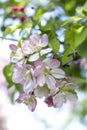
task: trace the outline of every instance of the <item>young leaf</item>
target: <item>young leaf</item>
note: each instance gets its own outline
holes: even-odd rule
[[[78,21],[82,19],[82,17],[80,16],[74,16],[70,18],[65,21],[64,22],[62,25],[64,27],[70,23],[74,21]]]
[[[55,34],[50,33],[49,40],[49,45],[53,50],[54,53],[57,54],[60,46],[60,44],[58,40],[59,39],[57,39]]]
[[[3,39],[9,34],[11,34],[15,31],[20,27],[20,25],[14,26],[10,25],[12,26],[7,27],[4,33],[3,34]]]
[[[78,48],[78,52],[80,56],[87,58],[87,40],[85,40]]]

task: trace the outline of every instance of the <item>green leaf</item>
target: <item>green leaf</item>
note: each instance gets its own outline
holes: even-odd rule
[[[65,52],[62,57],[62,63],[63,65],[67,63],[67,57],[69,53],[73,50],[72,47],[69,47]]]
[[[5,66],[3,70],[3,73],[6,79],[6,80],[10,86],[13,85],[12,78],[12,74],[13,64],[9,64]]]
[[[72,22],[81,20],[83,18],[80,16],[74,16],[70,18],[65,21],[64,22],[62,25],[64,27],[68,24]]]
[[[3,34],[3,39],[9,34],[11,34],[15,31],[20,27],[20,25],[14,26],[10,25],[12,26],[7,27]]]
[[[64,54],[62,58],[62,64],[65,64],[66,63],[66,59],[68,55],[71,51],[76,51],[74,50],[78,48],[77,47],[81,45],[87,37],[87,25],[83,25],[85,26],[82,26],[77,29],[72,28],[71,30],[66,30],[65,33],[65,46],[68,45],[69,45],[69,48],[65,50]]]
[[[84,12],[87,12],[87,1],[83,6],[79,7],[76,8],[76,12],[81,15],[84,16],[86,16]]]
[[[72,47],[72,49],[75,49],[86,39],[87,35],[87,25],[83,25],[85,26],[82,26],[77,29],[71,28],[73,29],[67,30],[65,32],[65,44],[70,44]]]
[[[80,56],[87,58],[87,40],[85,40],[78,48],[78,52]]]
[[[52,33],[50,33],[49,38],[49,45],[53,50],[54,54],[57,54],[60,46],[60,44],[57,38],[56,39],[56,35]]]
[[[45,11],[41,8],[39,8],[36,13],[34,18],[35,20],[39,19],[44,12]]]

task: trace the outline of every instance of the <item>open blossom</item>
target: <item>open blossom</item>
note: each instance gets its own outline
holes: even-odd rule
[[[14,54],[11,58],[11,62],[16,63],[21,60],[24,59],[24,55],[21,49],[22,48],[20,48],[13,44],[12,44],[9,46],[12,52],[14,52]]]
[[[20,94],[16,101],[19,103],[20,103],[24,102],[27,106],[28,105],[29,110],[33,112],[35,110],[37,103],[37,101],[34,95],[25,93],[21,93],[23,94]]]
[[[50,48],[43,48],[46,47],[48,44],[48,36],[46,34],[42,35],[41,39],[38,35],[39,34],[32,34],[28,40],[23,40],[21,44],[23,52],[25,55],[28,54],[32,55],[29,57],[29,61],[37,61],[35,60],[39,59],[39,57],[52,51],[52,49]]]
[[[19,83],[23,84],[23,88],[24,92],[28,93],[28,92],[32,91],[34,87],[34,83],[31,72],[31,67],[29,65],[23,64],[16,64],[14,67],[14,73],[13,71],[12,81],[15,83]]]
[[[48,97],[46,97],[45,102],[48,106],[53,106],[57,108],[58,108],[62,107],[63,103],[66,103],[68,101],[66,100],[77,101],[77,95],[75,91],[74,92],[75,87],[74,83],[72,84],[71,82],[72,86],[70,87],[68,82],[60,80],[56,83],[56,88],[50,91],[50,93]],[[73,86],[74,84],[74,88]]]
[[[37,64],[36,69],[35,67],[34,75],[36,78],[37,85],[41,86],[42,88],[46,83],[48,87],[50,89],[54,89],[55,88],[56,80],[56,79],[60,79],[65,78],[65,72],[57,67],[61,66],[60,65],[60,62],[58,60],[54,59],[46,58],[48,59],[43,60],[41,63]]]

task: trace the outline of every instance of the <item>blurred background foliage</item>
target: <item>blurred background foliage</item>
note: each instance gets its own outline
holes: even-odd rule
[[[87,125],[87,0],[45,0],[45,2],[40,0],[0,0],[0,21],[1,19],[0,26],[0,33],[1,37],[9,39],[9,35],[10,33],[10,37],[14,39],[15,41],[22,38],[23,39],[24,39],[28,38],[31,32],[37,32],[40,34],[47,33],[49,37],[50,45],[52,47],[55,54],[60,60],[62,64],[62,68],[65,70],[66,74],[74,78],[75,82],[79,85],[78,92],[82,98],[78,102],[76,106],[71,110],[71,117],[73,114],[76,118],[78,117],[81,122],[85,125]],[[15,92],[18,91],[22,91],[20,86],[19,84],[15,84],[11,81],[12,71],[12,64],[10,64],[5,67],[3,71],[5,76],[8,83],[8,88],[15,86]],[[24,11],[12,11],[12,6],[23,7],[24,7]],[[21,15],[22,16],[24,17],[24,21],[20,20]],[[17,37],[15,37],[15,36],[17,32]],[[20,40],[18,42],[20,46]],[[61,46],[63,48],[60,50]],[[13,101],[13,95],[12,97],[11,95],[12,99]]]

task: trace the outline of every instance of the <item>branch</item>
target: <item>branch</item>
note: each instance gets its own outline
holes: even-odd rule
[[[17,39],[7,38],[3,38],[6,40],[17,41],[19,41]],[[1,39],[4,37],[0,36]]]

